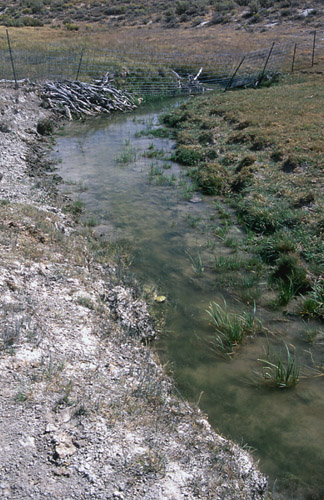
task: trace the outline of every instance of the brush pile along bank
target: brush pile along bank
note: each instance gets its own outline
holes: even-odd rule
[[[8,499],[54,500],[59,499],[152,499],[266,499],[266,480],[259,472],[249,454],[231,442],[215,434],[200,411],[175,396],[172,381],[164,373],[151,350],[139,340],[152,335],[153,329],[145,304],[117,278],[117,269],[105,256],[106,247],[76,227],[71,218],[63,213],[53,195],[54,177],[46,171],[44,148],[47,141],[36,132],[36,123],[48,115],[34,89],[25,87],[18,90],[2,87],[0,102],[0,210],[0,291],[0,366],[1,380],[0,403],[0,497]]]

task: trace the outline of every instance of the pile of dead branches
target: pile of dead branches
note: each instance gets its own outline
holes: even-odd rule
[[[129,93],[119,90],[112,85],[109,81],[108,74],[101,79],[97,80],[90,84],[78,81],[64,81],[46,82],[43,87],[41,96],[45,106],[65,115],[71,120],[74,118],[81,118],[84,116],[93,116],[102,113],[109,113],[113,111],[130,111],[136,109],[135,99]]]
[[[198,94],[203,93],[212,89],[205,87],[198,79],[202,72],[204,68],[200,68],[200,69],[196,75],[187,74],[186,77],[181,76],[175,71],[171,69],[171,72],[176,76],[177,80],[177,87],[180,92],[184,94]]]

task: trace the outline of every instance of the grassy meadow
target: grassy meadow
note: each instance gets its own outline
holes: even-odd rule
[[[323,157],[324,143],[323,125],[324,121],[324,89],[322,77],[313,75],[286,76],[277,84],[269,88],[239,90],[207,95],[190,100],[172,113],[164,117],[164,123],[173,130],[176,141],[175,159],[188,166],[188,174],[196,181],[203,192],[219,196],[224,203],[235,208],[238,223],[246,228],[246,237],[239,247],[255,254],[259,266],[261,262],[270,287],[277,291],[277,305],[287,305],[292,298],[300,295],[304,297],[300,312],[306,316],[323,316],[324,296],[324,245],[323,241],[324,221],[324,200],[323,183],[324,161]]]

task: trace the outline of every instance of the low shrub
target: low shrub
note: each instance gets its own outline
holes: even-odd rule
[[[21,18],[21,20],[24,26],[39,27],[43,26],[43,21],[40,19],[35,18],[27,16]]]
[[[79,30],[79,26],[75,24],[67,23],[65,25],[67,30],[70,31],[77,31]]]
[[[37,126],[37,132],[41,135],[51,135],[54,131],[54,125],[52,121],[52,120],[46,118],[38,121]]]

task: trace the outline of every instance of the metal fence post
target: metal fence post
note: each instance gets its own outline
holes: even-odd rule
[[[225,92],[230,88],[237,73],[244,61],[246,56],[243,56],[243,57],[239,64],[235,70],[231,78],[224,89],[224,93]]]
[[[76,76],[76,80],[78,80],[81,68],[82,61],[84,52],[84,48],[82,48],[80,58],[77,72]]]
[[[316,33],[317,35],[316,29],[313,34],[313,39],[312,56],[312,68],[314,65],[315,50],[316,44]]]
[[[7,40],[10,57],[12,69],[13,70],[13,74],[15,82],[15,89],[18,89],[18,84],[15,69],[13,58],[13,56],[10,41],[8,30],[6,30]]]
[[[292,73],[294,72],[295,60],[296,53],[297,43],[294,44],[294,49],[292,63],[291,71]]]
[[[269,52],[263,68],[263,70],[260,77],[258,81],[259,86],[260,85],[264,77],[265,71],[267,66],[273,50],[275,43],[276,42],[273,42]]]

